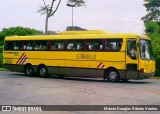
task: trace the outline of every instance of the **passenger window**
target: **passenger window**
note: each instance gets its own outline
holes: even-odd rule
[[[41,50],[41,42],[39,41],[34,41],[34,50]]]
[[[115,52],[116,51],[120,51],[122,44],[122,39],[106,39],[104,42],[104,50],[107,51]]]
[[[93,40],[93,48],[91,49],[95,50],[99,51],[97,50],[103,50],[103,40]]]
[[[101,40],[97,40],[91,39],[93,40],[85,40],[85,50],[96,51],[104,50],[103,49],[103,40],[99,39]]]
[[[81,40],[68,40],[66,49],[69,50],[83,50],[83,41]]]
[[[129,41],[128,39],[127,46],[127,53],[130,58],[136,60],[137,58],[137,51],[136,40],[134,39],[130,39]]]
[[[33,42],[31,41],[24,41],[23,48],[25,50],[33,50],[33,44],[32,46]]]
[[[49,41],[42,40],[40,41],[34,41],[34,50],[48,50],[49,42]]]
[[[49,49],[53,51],[54,50],[56,50],[56,45],[55,41],[50,41],[49,45]]]
[[[76,41],[74,47],[75,45],[75,50],[84,50],[84,44],[83,40],[78,40]]]
[[[13,50],[14,48],[14,42],[12,41],[6,41],[5,44],[5,48],[3,49],[8,50]]]
[[[53,50],[65,50],[65,41],[62,40],[60,41],[53,40],[55,41],[51,41],[50,49]]]
[[[24,42],[22,41],[6,41],[5,44],[5,50],[23,50],[24,46]]]
[[[68,41],[66,49],[69,50],[75,50],[75,41],[71,40],[72,41]]]
[[[13,49],[16,50],[21,50],[22,48],[22,41],[14,41],[14,44]]]
[[[41,41],[41,50],[48,50],[48,41]]]

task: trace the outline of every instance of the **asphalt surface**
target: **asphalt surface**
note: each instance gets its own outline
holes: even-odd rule
[[[118,82],[120,83],[115,83],[105,82],[101,79],[97,79],[75,78],[68,78],[60,79],[54,76],[48,78],[32,77],[28,77],[21,73],[14,72],[0,71],[0,105],[160,105],[160,80],[153,80],[149,79],[143,80],[131,80],[126,83]],[[97,114],[99,112],[83,112],[75,111],[73,112],[46,112],[48,113],[59,114],[66,113],[70,114],[74,113],[79,114],[83,114],[88,113],[93,114],[93,113]],[[119,112],[108,112],[111,113],[120,113],[124,114],[129,113],[136,113],[138,112],[125,111]],[[143,113],[158,113],[158,112],[140,112]],[[35,112],[38,114],[41,112]],[[103,113],[108,113],[106,112],[100,112]],[[10,112],[11,114],[14,112]]]

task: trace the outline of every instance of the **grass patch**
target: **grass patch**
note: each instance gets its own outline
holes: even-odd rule
[[[160,79],[160,76],[153,76],[155,77],[151,77],[148,79]]]
[[[7,69],[3,68],[0,68],[0,71],[8,70]]]

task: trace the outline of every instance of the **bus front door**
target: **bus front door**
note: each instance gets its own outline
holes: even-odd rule
[[[138,79],[138,52],[137,43],[136,39],[132,38],[134,39],[129,38],[131,39],[127,39],[127,45],[126,49],[127,47],[126,51],[127,49],[126,54],[126,79]]]

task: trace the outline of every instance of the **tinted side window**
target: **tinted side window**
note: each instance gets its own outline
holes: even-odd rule
[[[22,41],[6,41],[5,44],[5,50],[22,50]]]
[[[13,50],[14,44],[14,42],[12,41],[6,41],[5,44],[4,50]]]
[[[26,50],[33,50],[33,41],[24,41],[22,45],[23,45],[23,49]]]
[[[104,48],[103,44],[104,44],[102,39],[96,40],[98,39],[88,39],[90,40],[85,40],[85,50],[94,51],[103,50],[103,46]]]
[[[69,40],[67,41],[66,50],[83,50],[84,49],[84,45],[83,40]]]
[[[14,50],[22,50],[22,41],[15,41],[14,44]]]
[[[116,51],[120,51],[122,44],[122,39],[105,39],[104,44],[104,50],[107,51],[112,51],[110,52],[114,51],[112,52]]]
[[[52,50],[60,51],[61,50],[65,50],[65,41],[63,40],[57,41],[59,40],[52,40],[54,41],[50,41],[49,44],[49,49]]]
[[[35,51],[36,50],[48,50],[49,45],[49,41],[42,40],[40,41],[34,41],[33,46]]]

